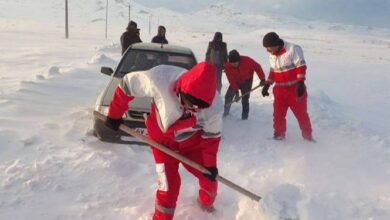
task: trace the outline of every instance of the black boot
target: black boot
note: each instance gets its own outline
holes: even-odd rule
[[[284,134],[280,134],[274,133],[273,139],[276,140],[280,140],[278,141],[283,140],[285,139],[285,135]]]

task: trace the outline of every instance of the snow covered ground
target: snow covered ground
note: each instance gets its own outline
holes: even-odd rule
[[[141,39],[149,42],[160,23],[166,25],[168,39],[171,43],[191,47],[199,61],[204,59],[207,43],[216,31],[222,31],[229,50],[236,49],[258,61],[266,71],[269,67],[267,54],[261,45],[262,36],[269,31],[276,31],[283,39],[302,45],[308,65],[309,110],[317,143],[307,143],[302,140],[296,120],[289,111],[287,140],[280,142],[268,140],[272,135],[272,97],[263,98],[257,90],[251,97],[251,111],[248,121],[240,121],[241,107],[237,104],[232,105],[231,115],[224,120],[224,131],[219,157],[220,175],[264,197],[259,203],[252,201],[221,184],[216,205],[217,212],[212,214],[202,212],[196,205],[196,180],[183,169],[182,186],[175,218],[189,220],[208,219],[241,220],[278,219],[325,220],[390,219],[390,92],[390,29],[321,22],[309,22],[292,18],[272,17],[248,13],[220,5],[208,7],[195,13],[180,14],[164,8],[150,9],[134,3],[132,15],[141,29]],[[127,22],[125,1],[111,1],[108,39],[104,39],[104,13],[105,1],[70,1],[71,17],[70,39],[64,39],[63,14],[63,1],[42,0],[38,2],[5,0],[0,3],[0,88],[0,219],[136,219],[143,220],[150,219],[154,209],[154,194],[157,180],[152,156],[148,147],[137,145],[106,144],[91,136],[93,103],[109,78],[99,72],[101,65],[114,67],[120,58],[118,39]],[[148,19],[153,13],[151,35],[148,30]],[[228,83],[224,78],[223,95]]]

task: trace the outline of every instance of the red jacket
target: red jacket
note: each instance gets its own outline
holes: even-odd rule
[[[239,66],[236,68],[231,65],[231,63],[227,62],[225,64],[225,72],[231,87],[235,91],[237,91],[240,85],[246,81],[253,77],[254,72],[256,72],[260,80],[264,80],[265,76],[261,66],[255,61],[249,57],[245,56],[240,56]]]
[[[222,124],[222,102],[214,102],[220,97],[216,95],[216,69],[214,65],[204,62],[195,66],[187,72],[181,75],[181,73],[165,72],[163,74],[172,75],[163,78],[158,69],[169,68],[166,66],[155,67],[149,71],[134,73],[126,75],[121,83],[116,89],[110,105],[108,116],[111,118],[118,119],[127,111],[129,102],[135,97],[140,96],[148,96],[153,97],[153,101],[150,114],[146,121],[146,125],[148,132],[150,138],[178,152],[185,152],[195,148],[200,148],[204,165],[209,167],[216,166],[217,154],[221,134]],[[189,94],[210,104],[210,107],[199,111],[197,115],[190,115],[183,110],[176,94],[180,91]],[[162,128],[162,120],[169,120],[168,129]]]

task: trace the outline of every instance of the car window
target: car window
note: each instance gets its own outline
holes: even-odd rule
[[[195,65],[193,57],[180,55],[171,54],[160,64],[172,65],[182,67],[186,69],[190,69],[191,68]]]
[[[140,50],[132,50],[126,54],[121,63],[119,67],[118,75],[116,76],[122,77],[126,74],[130,72],[146,70],[150,69],[156,66],[164,64],[167,65],[171,65],[178,66],[183,68],[188,69],[192,68],[196,63],[194,57],[189,55],[184,54],[172,53],[161,52]]]

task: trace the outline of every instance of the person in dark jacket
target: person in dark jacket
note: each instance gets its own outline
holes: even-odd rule
[[[252,89],[253,77],[255,71],[260,81],[260,86],[264,86],[265,82],[265,76],[263,71],[261,65],[248,56],[241,56],[237,50],[233,50],[229,52],[229,61],[225,65],[225,72],[230,85],[226,93],[225,98],[225,103],[224,116],[228,115],[230,110],[231,103],[234,97],[239,97],[239,89],[241,92],[241,94],[246,94]],[[250,94],[244,95],[241,100],[242,104],[242,120],[247,120],[249,113],[249,102]]]
[[[140,35],[139,30],[141,30],[137,28],[137,23],[133,21],[129,21],[128,25],[125,32],[121,35],[120,39],[122,48],[122,54],[126,51],[128,47],[134,43],[141,42],[142,42],[139,35]]]
[[[222,41],[222,33],[220,32],[216,32],[212,41],[210,42],[209,43],[206,54],[206,61],[210,63],[215,65],[217,68],[217,89],[218,93],[221,93],[222,81],[222,72],[224,65],[228,58],[227,50],[227,46],[225,42]]]
[[[153,43],[168,44],[168,42],[165,36],[166,32],[166,28],[165,27],[160,25],[158,28],[158,32],[156,36],[154,36],[151,42]]]

